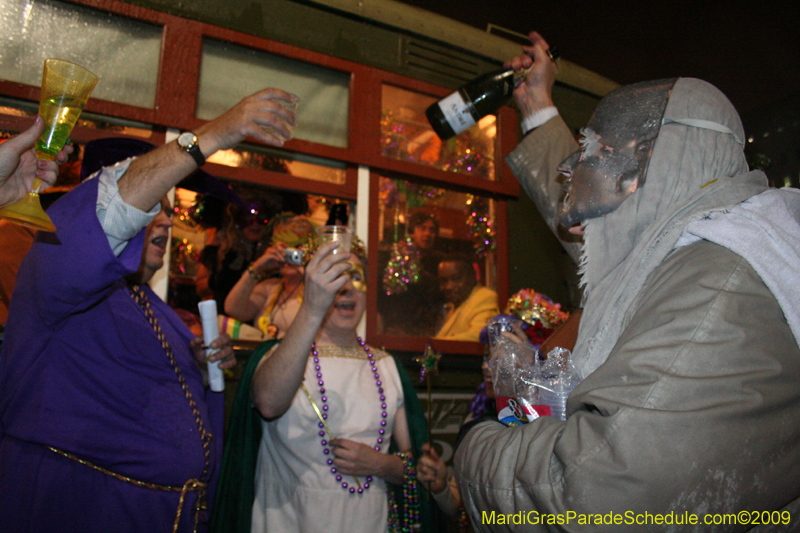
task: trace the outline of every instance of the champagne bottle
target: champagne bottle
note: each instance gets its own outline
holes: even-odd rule
[[[433,129],[442,140],[446,140],[462,132],[476,124],[481,118],[496,111],[510,100],[520,74],[524,77],[526,70],[520,71],[516,76],[513,69],[494,71],[483,75],[469,82],[449,95],[430,105],[426,111],[426,116]]]
[[[478,77],[461,87],[446,97],[434,103],[426,109],[426,116],[433,129],[442,140],[446,140],[462,132],[476,124],[483,117],[493,113],[511,100],[514,89],[524,82],[532,66],[516,72],[512,69],[493,71]],[[551,61],[556,61],[559,55],[555,47],[551,47],[547,52]]]

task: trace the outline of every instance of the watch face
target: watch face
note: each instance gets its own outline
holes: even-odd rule
[[[178,143],[183,149],[188,150],[192,148],[197,142],[196,136],[191,132],[183,132],[178,138]]]

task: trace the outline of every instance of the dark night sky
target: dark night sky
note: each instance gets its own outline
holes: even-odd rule
[[[791,2],[732,0],[726,2],[695,0],[621,2],[617,0],[544,2],[528,0],[400,0],[405,3],[452,18],[483,30],[491,23],[524,34],[533,29],[540,32],[551,45],[558,45],[563,58],[623,84],[646,80],[680,76],[702,78],[714,84],[724,92],[743,115],[791,96],[800,98],[800,20]]]

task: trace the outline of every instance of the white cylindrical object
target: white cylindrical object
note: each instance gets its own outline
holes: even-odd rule
[[[219,330],[216,301],[212,299],[201,301],[198,306],[202,324],[204,344],[206,345],[206,354],[207,358],[213,354],[216,350],[210,348],[210,344],[219,337]],[[215,392],[220,392],[224,391],[224,378],[222,370],[219,367],[219,361],[212,362],[207,362],[210,389]]]

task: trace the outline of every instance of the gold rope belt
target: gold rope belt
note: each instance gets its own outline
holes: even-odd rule
[[[45,446],[50,450],[62,456],[109,476],[136,486],[156,490],[181,493],[178,504],[176,516],[173,527],[173,533],[177,532],[186,495],[190,492],[197,492],[198,496],[195,505],[193,532],[197,532],[197,527],[199,514],[205,507],[205,499],[207,484],[195,479],[189,479],[182,487],[154,484],[141,481],[111,471],[80,458],[72,454],[50,446]]]

